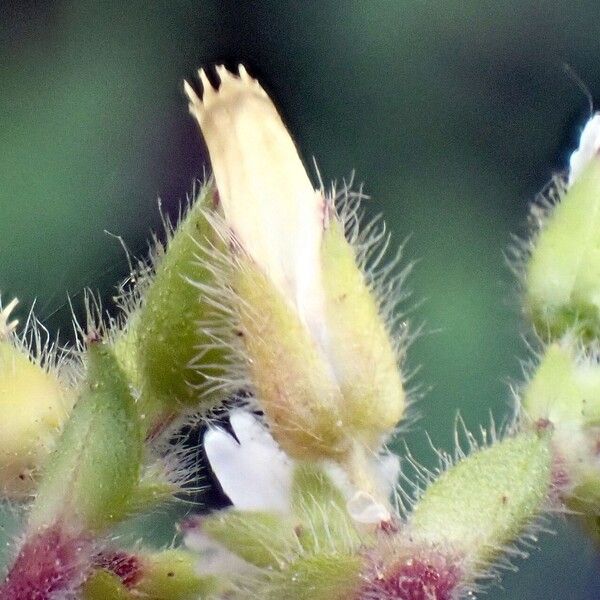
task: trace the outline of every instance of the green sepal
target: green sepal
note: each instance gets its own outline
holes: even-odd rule
[[[142,577],[135,585],[136,596],[150,600],[202,600],[216,593],[220,587],[220,582],[216,577],[207,575],[203,576],[198,574],[196,565],[198,557],[185,551],[177,549],[172,549],[150,554],[141,555]]]
[[[328,333],[328,351],[344,397],[343,412],[344,427],[369,446],[378,447],[382,438],[394,429],[402,417],[405,406],[405,395],[397,356],[375,295],[368,285],[365,275],[358,265],[355,248],[345,239],[343,226],[336,218],[332,218],[324,232],[321,250],[321,258],[324,304]]]
[[[53,448],[63,426],[69,417],[74,401],[74,394],[60,379],[57,370],[34,359],[13,334],[4,338],[2,314],[0,309],[0,429],[0,496],[18,500],[30,499],[34,491],[43,466]]]
[[[149,431],[168,422],[171,417],[187,407],[208,409],[216,404],[218,398],[201,394],[200,388],[207,380],[202,365],[212,364],[211,375],[219,375],[213,368],[223,362],[223,350],[209,349],[198,362],[199,350],[211,342],[208,334],[202,331],[199,322],[213,317],[214,308],[202,299],[202,293],[192,282],[209,285],[214,283],[214,275],[200,257],[202,249],[212,245],[219,248],[222,244],[207,217],[213,203],[214,187],[208,186],[201,190],[199,196],[173,233],[166,249],[156,257],[155,271],[150,280],[142,283],[143,295],[140,308],[131,315],[129,325],[115,341],[121,363],[125,366],[133,382],[140,386],[141,396],[138,404]]]
[[[129,511],[134,514],[151,511],[161,504],[170,501],[175,500],[175,494],[182,491],[171,483],[158,477],[150,477],[143,475],[138,484],[132,492],[128,505]]]
[[[318,465],[307,463],[301,463],[295,466],[292,484],[292,506],[294,512],[301,524],[298,530],[298,536],[302,545],[307,552],[315,552],[319,550],[336,551],[346,551],[360,543],[359,536],[346,509],[346,502],[341,492],[334,484],[329,476]]]
[[[82,600],[133,600],[142,598],[146,600],[202,600],[211,596],[219,589],[220,585],[215,577],[197,575],[195,565],[196,557],[182,550],[173,549],[149,554],[142,554],[138,556],[140,563],[140,577],[127,588],[117,576],[105,569],[97,569],[82,586]]]
[[[496,442],[492,446],[477,450],[441,474],[438,479],[429,485],[414,508],[409,520],[411,535],[415,540],[435,545],[442,545],[480,564],[488,561],[507,544],[517,539],[525,527],[535,519],[543,508],[550,489],[552,462],[549,434],[543,433],[524,433]]]
[[[330,368],[295,308],[266,275],[250,260],[240,257],[233,275],[233,284],[239,299],[239,316],[251,379],[273,436],[284,451],[293,458],[300,460],[343,459],[350,451],[350,436],[343,426],[342,412],[343,400]]]
[[[101,343],[92,343],[87,350],[87,375],[72,414],[46,466],[30,516],[30,526],[41,527],[63,519],[72,526],[86,530],[101,530],[126,516],[133,491],[138,483],[143,443],[138,414],[127,381],[110,348]]]
[[[597,450],[598,428],[600,424],[600,367],[595,356],[584,353],[576,339],[571,336],[548,346],[533,376],[523,392],[523,410],[535,428],[536,423],[548,421],[551,427],[553,444],[566,479],[560,492],[570,509],[591,516],[600,514],[600,474],[597,461]]]
[[[583,425],[600,424],[600,367],[590,358],[578,361],[577,355],[580,351],[576,339],[564,339],[561,343],[553,343],[548,346],[532,378],[524,390],[522,403],[525,414],[532,420],[547,419],[559,428],[561,424],[576,423]]]
[[[581,516],[585,518],[600,519],[600,474],[597,466],[590,457],[589,464],[580,466],[575,474],[576,482],[565,499],[567,506]]]
[[[324,553],[320,553],[302,557],[291,563],[285,571],[273,572],[266,582],[258,589],[255,597],[267,600],[345,600],[356,597],[361,585],[361,578],[360,574],[362,562],[359,556],[350,554]]]
[[[296,534],[296,528],[291,520],[275,513],[262,511],[241,511],[232,509],[217,512],[202,519],[201,528],[203,532],[229,550],[248,562],[259,567],[279,568],[296,555],[301,549]]]
[[[580,520],[581,520],[584,530],[588,534],[595,544],[597,548],[600,548],[600,516],[596,515],[592,516],[582,516]]]

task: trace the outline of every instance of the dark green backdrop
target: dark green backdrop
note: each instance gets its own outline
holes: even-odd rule
[[[307,160],[315,156],[324,180],[342,179],[354,169],[373,199],[369,211],[383,211],[398,244],[411,233],[406,260],[419,259],[410,283],[415,303],[424,300],[414,313],[415,322],[426,321],[426,333],[411,347],[410,364],[423,366],[413,381],[430,390],[416,408],[423,417],[406,437],[413,452],[426,463],[433,460],[422,430],[427,429],[435,444],[449,449],[457,409],[471,428],[489,422],[490,411],[499,421],[510,411],[508,381],[520,377],[519,358],[526,357],[513,278],[502,259],[512,233],[523,232],[528,203],[556,170],[562,170],[590,109],[585,95],[564,72],[563,63],[571,64],[595,97],[600,97],[600,12],[596,1],[361,1],[170,1],[38,2],[17,0],[0,4],[0,290],[5,300],[15,294],[28,306],[36,297],[38,314],[52,331],[62,330],[64,340],[69,338],[67,294],[78,304],[83,286],[100,289],[106,299],[127,268],[119,242],[103,231],[123,236],[133,253],[143,254],[150,229],[158,226],[157,197],[172,211],[202,173],[205,154],[181,93],[181,82],[201,65],[244,62],[273,95]],[[487,597],[525,600],[598,598],[600,593],[599,559],[591,544],[571,524],[552,522],[559,536],[542,535],[538,550]]]

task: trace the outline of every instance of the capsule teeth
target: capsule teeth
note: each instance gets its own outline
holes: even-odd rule
[[[227,68],[223,65],[217,65],[215,68],[216,72],[221,84],[227,83],[235,79],[235,75],[229,72]]]
[[[191,105],[200,104],[201,100],[200,99],[193,88],[186,79],[184,81],[184,91]]]
[[[204,69],[199,69],[198,73],[202,86],[202,91],[203,101],[207,100],[211,97],[216,94],[216,91],[209,79]]]
[[[215,87],[211,82],[204,69],[199,69],[198,74],[201,84],[201,95],[197,93],[189,82],[184,81],[184,91],[189,101],[189,111],[197,118],[199,122],[203,121],[207,114],[213,107],[221,102],[232,102],[234,98],[251,94],[257,95],[268,98],[268,96],[256,79],[250,76],[243,65],[238,65],[238,73],[230,71],[223,64],[215,66],[215,72],[218,83]]]
[[[244,65],[239,63],[238,68],[238,72],[240,79],[246,83],[250,83],[251,82],[255,80],[248,74],[248,73]]]
[[[16,320],[9,321],[11,313],[18,304],[18,299],[14,298],[5,308],[0,311],[0,339],[8,336],[17,326],[19,321],[15,319]]]

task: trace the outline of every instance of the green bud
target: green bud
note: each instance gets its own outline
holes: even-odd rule
[[[217,579],[211,576],[199,576],[196,571],[196,565],[197,557],[183,550],[172,549],[160,552],[140,555],[142,576],[135,586],[137,597],[147,598],[149,600],[201,600],[215,593],[219,587]]]
[[[527,525],[532,522],[542,509],[549,492],[552,464],[549,438],[546,434],[524,433],[498,442],[489,447],[475,451],[440,475],[438,479],[429,485],[417,503],[409,519],[411,537],[417,542],[444,548],[448,555],[457,554],[476,566],[489,562],[507,544],[517,539]]]
[[[148,600],[201,600],[210,596],[218,589],[218,582],[214,577],[208,576],[203,577],[196,574],[195,564],[196,558],[182,550],[172,549],[154,553],[142,553],[130,556],[128,562],[129,572],[121,573],[126,579],[125,583],[118,575],[110,571],[110,564],[105,568],[99,568],[87,579],[82,589],[82,600],[133,600],[141,598]],[[121,572],[125,569],[121,568],[117,572]]]
[[[522,406],[529,419],[535,421],[548,419],[554,426],[571,423],[577,423],[581,425],[600,425],[600,369],[595,358],[591,356],[587,356],[577,348],[577,342],[571,338],[565,338],[559,343],[554,343],[548,346],[531,380],[523,391]]]
[[[82,587],[81,594],[82,600],[134,600],[135,596],[125,586],[117,576],[105,570],[101,569],[94,572],[86,581]]]
[[[87,376],[72,414],[45,469],[30,515],[30,526],[34,528],[45,526],[57,521],[68,522],[71,526],[85,530],[101,530],[125,516],[134,490],[139,478],[142,447],[142,439],[137,411],[126,379],[110,349],[100,343],[91,343],[87,353]]]
[[[326,320],[328,329],[330,357],[343,397],[343,410],[344,426],[371,447],[379,447],[382,437],[388,435],[396,426],[402,417],[405,406],[405,397],[397,356],[384,321],[381,316],[379,304],[366,283],[364,274],[357,266],[355,251],[344,235],[343,226],[333,217],[324,233],[321,251]]]
[[[600,162],[593,159],[563,194],[561,199],[546,218],[535,240],[525,271],[525,305],[539,334],[550,339],[555,339],[570,329],[575,329],[588,338],[600,337],[600,233],[600,207],[599,202],[600,180]]]

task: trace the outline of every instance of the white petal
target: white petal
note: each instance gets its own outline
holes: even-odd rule
[[[358,491],[351,497],[346,506],[349,514],[356,522],[364,524],[378,524],[382,522],[386,522],[391,520],[391,514],[387,507],[379,502],[371,495],[363,491]]]
[[[568,184],[571,185],[580,175],[585,169],[591,160],[599,154],[600,150],[600,114],[596,113],[587,122],[581,134],[579,147],[576,151],[572,153],[569,163],[570,167]]]
[[[292,472],[291,462],[279,448],[268,432],[253,415],[244,410],[233,410],[230,416],[231,423],[240,444],[230,434],[219,428],[210,429],[205,435],[204,441],[205,450],[211,466],[224,491],[237,509],[244,510],[272,510],[282,512],[288,512],[290,508],[290,496]]]

